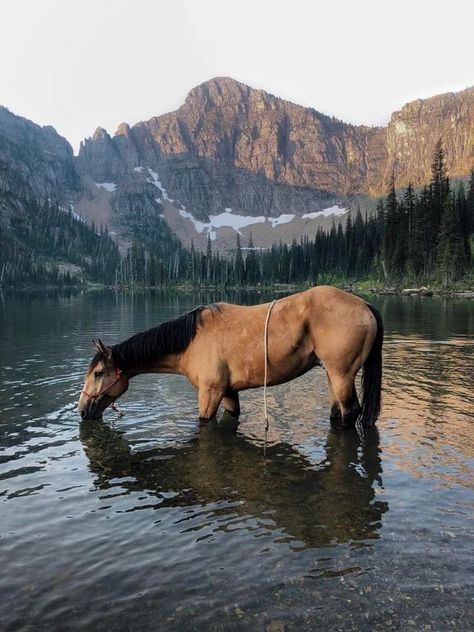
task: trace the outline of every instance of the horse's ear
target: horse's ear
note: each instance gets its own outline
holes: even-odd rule
[[[96,348],[105,358],[110,359],[112,355],[112,353],[111,348],[104,344],[101,340],[102,339],[96,339],[98,340],[94,340],[94,343]]]

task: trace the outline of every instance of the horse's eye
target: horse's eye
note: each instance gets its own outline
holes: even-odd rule
[[[94,374],[95,378],[99,378],[103,376],[105,372],[103,370],[101,371],[95,371]]]

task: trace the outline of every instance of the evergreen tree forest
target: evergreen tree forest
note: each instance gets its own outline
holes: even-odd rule
[[[6,229],[0,225],[0,287],[18,287],[24,285],[43,286],[48,285],[57,287],[78,285],[88,281],[110,284],[114,282],[116,269],[121,259],[117,247],[104,228],[97,230],[94,225],[90,226],[75,215],[72,210],[64,209],[52,202],[39,203],[33,199],[16,197],[11,203],[18,212],[10,218],[10,227]],[[4,195],[2,201],[7,202]]]
[[[304,285],[350,283],[369,280],[387,286],[436,284],[448,288],[459,281],[473,284],[474,265],[474,171],[466,184],[461,181],[454,187],[446,174],[445,158],[442,145],[439,141],[435,149],[430,183],[417,192],[411,184],[401,191],[396,189],[396,177],[392,176],[387,196],[379,201],[377,213],[368,216],[359,211],[348,215],[344,223],[333,224],[330,231],[319,230],[313,239],[305,236],[289,245],[281,243],[266,249],[255,249],[251,234],[248,243],[242,244],[238,233],[234,252],[226,255],[214,251],[210,238],[205,251],[184,247],[160,217],[152,213],[140,214],[137,200],[129,199],[121,202],[131,234],[132,245],[125,256],[120,256],[118,249],[106,230],[88,226],[52,203],[41,207],[30,201],[27,215],[13,223],[14,231],[0,233],[0,286],[24,283],[66,285],[88,280],[121,287],[137,286],[160,287],[172,285],[207,286],[252,286],[282,283]],[[47,262],[47,256],[53,249],[56,256],[78,265],[84,273],[78,276]],[[38,264],[38,253],[43,256]]]

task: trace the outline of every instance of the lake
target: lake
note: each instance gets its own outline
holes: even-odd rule
[[[127,294],[103,293],[0,296],[0,628],[5,631],[62,630],[126,631],[169,630],[415,630],[474,630],[474,300],[386,296],[369,298],[381,311],[385,323],[383,411],[376,431],[338,430],[329,424],[326,379],[320,367],[286,385],[269,389],[270,428],[265,454],[262,390],[249,391],[241,395],[242,413],[238,427],[230,421],[198,425],[196,392],[181,376],[137,376],[120,402],[124,418],[107,411],[102,422],[80,422],[75,409],[85,370],[93,351],[91,339],[99,336],[111,344],[209,301],[262,302],[271,297],[258,294]]]

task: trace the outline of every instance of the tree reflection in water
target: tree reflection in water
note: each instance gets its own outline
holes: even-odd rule
[[[381,486],[381,453],[377,428],[368,428],[363,431],[330,429],[326,439],[324,460],[318,466],[311,463],[289,444],[281,443],[268,447],[264,456],[261,448],[237,431],[238,423],[230,417],[222,422],[212,421],[202,426],[198,436],[183,446],[151,449],[135,453],[123,433],[101,422],[81,422],[80,436],[98,487],[104,490],[116,485],[118,478],[125,493],[145,493],[159,499],[157,507],[198,506],[221,503],[209,524],[214,530],[226,530],[230,524],[222,519],[224,511],[237,516],[254,517],[257,527],[282,532],[299,548],[314,547],[377,538],[383,514],[388,510],[388,502],[375,500],[375,486]]]

